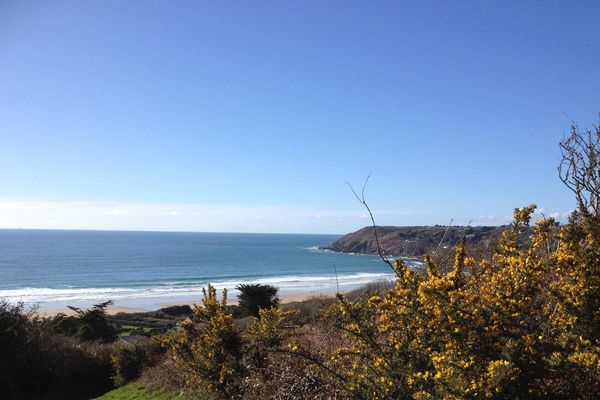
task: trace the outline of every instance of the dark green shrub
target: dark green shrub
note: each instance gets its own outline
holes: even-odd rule
[[[238,296],[239,303],[238,306],[246,315],[259,316],[259,308],[266,308],[277,307],[279,303],[279,299],[277,296],[278,292],[278,288],[270,285],[254,284],[240,284],[235,288],[241,292]]]
[[[12,305],[0,299],[0,398],[9,400],[26,399],[77,399],[94,397],[109,389],[112,385],[110,379],[110,345],[96,342],[82,342],[76,338],[56,334],[47,320],[42,320],[19,304]]]
[[[192,308],[188,305],[175,305],[159,309],[156,313],[159,314],[159,313],[174,317],[190,317],[194,314]]]
[[[113,348],[111,356],[111,362],[113,369],[113,373],[112,378],[115,384],[119,386],[139,378],[143,368],[153,365],[159,357],[164,351],[160,343],[153,339],[143,339],[136,342],[127,341],[123,340],[117,343]]]
[[[145,360],[145,352],[140,347],[128,342],[123,341],[116,344],[111,355],[111,363],[113,367],[113,380],[117,386],[120,386],[138,378],[143,364]]]
[[[22,304],[12,305],[0,299],[0,387],[4,396],[15,399],[21,387],[23,378],[30,375],[27,366],[31,361],[33,352],[31,346],[35,344],[29,340],[29,323],[27,315]]]
[[[113,326],[110,325],[106,317],[106,307],[112,303],[110,301],[94,305],[93,308],[84,310],[74,307],[69,307],[77,313],[73,316],[67,316],[64,314],[59,314],[50,320],[50,324],[55,332],[61,334],[68,336],[72,336],[84,341],[89,341],[100,340],[105,342],[109,342],[114,340],[116,336],[116,332]]]

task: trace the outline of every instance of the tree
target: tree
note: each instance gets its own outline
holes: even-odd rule
[[[279,303],[279,299],[277,296],[278,292],[278,288],[270,285],[254,284],[240,284],[235,288],[241,292],[238,296],[239,303],[239,307],[249,315],[259,317],[259,310],[267,308],[277,307]]]
[[[583,214],[596,217],[600,216],[600,124],[592,130],[588,129],[581,131],[576,124],[572,124],[569,137],[560,142],[562,158],[558,168],[560,178],[567,187],[576,194],[576,199],[578,203],[578,211]]]
[[[51,324],[55,332],[69,336],[73,336],[84,341],[90,341],[99,340],[107,342],[113,341],[116,336],[116,332],[113,326],[110,325],[106,317],[106,308],[112,304],[112,300],[94,305],[92,309],[80,309],[76,307],[68,306],[77,314],[73,316],[67,316],[61,313],[51,319]]]

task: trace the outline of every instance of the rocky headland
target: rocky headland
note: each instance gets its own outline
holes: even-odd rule
[[[450,227],[439,225],[433,226],[376,226],[377,234],[381,245],[386,255],[419,258],[436,250],[453,248],[464,236],[468,246],[472,247],[479,246],[487,247],[496,242],[502,231],[506,230],[509,226],[454,226]],[[374,226],[368,226],[344,236],[329,245],[320,247],[323,249],[338,252],[364,254],[377,254]]]

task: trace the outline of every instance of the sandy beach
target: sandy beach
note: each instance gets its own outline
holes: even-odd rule
[[[162,308],[179,305],[189,305],[191,306],[196,303],[200,303],[201,299],[197,300],[191,301],[168,301],[156,303],[158,307],[146,308],[131,307],[116,305],[109,305],[106,310],[108,315],[114,315],[120,313],[136,313],[152,311]],[[314,293],[301,293],[281,295],[279,296],[281,304],[293,303],[307,300],[311,298],[320,297],[334,297],[337,293],[334,291],[324,291],[326,292]],[[67,315],[74,315],[75,311],[67,307],[62,308],[37,310],[36,314],[42,317],[51,317],[61,313]],[[234,305],[238,304],[237,297],[231,295],[228,299],[228,304]]]
[[[52,317],[62,313],[66,315],[74,315],[77,313],[73,310],[66,307],[62,309],[51,309],[37,310],[36,314],[42,317]],[[107,314],[112,315],[120,313],[129,313],[146,312],[151,310],[146,310],[139,308],[128,307],[118,306],[110,306],[106,308]]]

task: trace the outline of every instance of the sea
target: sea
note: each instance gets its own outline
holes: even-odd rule
[[[242,283],[255,283],[275,285],[282,296],[298,294],[308,295],[352,290],[370,282],[394,279],[389,267],[375,256],[338,253],[318,249],[338,239],[341,235],[305,234],[195,233],[51,230],[0,230],[0,298],[12,303],[21,302],[43,311],[63,309],[67,306],[84,307],[110,300],[117,306],[152,310],[173,302],[200,302],[203,288],[210,284],[219,289],[228,288],[231,298],[237,295],[236,286]]]

